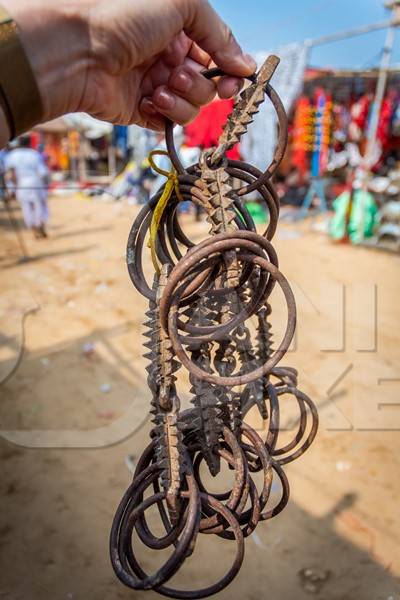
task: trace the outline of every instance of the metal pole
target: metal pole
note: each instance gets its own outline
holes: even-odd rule
[[[322,45],[366,34],[376,31],[400,26],[400,18],[396,17],[396,18],[360,27],[350,30],[320,37],[313,40],[308,40],[306,43],[311,47],[319,46]]]

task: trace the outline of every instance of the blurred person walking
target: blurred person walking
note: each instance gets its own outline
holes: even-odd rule
[[[49,220],[48,199],[48,169],[40,153],[30,147],[30,141],[28,137],[21,137],[18,142],[18,147],[12,150],[7,155],[5,159],[5,168],[7,185],[10,189],[15,191],[15,196],[21,207],[25,224],[27,228],[33,230],[36,238],[47,238],[46,226]]]

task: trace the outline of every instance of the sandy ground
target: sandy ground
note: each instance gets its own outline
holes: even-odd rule
[[[52,199],[50,240],[38,242],[25,235],[32,260],[18,263],[18,250],[4,212],[0,212],[0,259],[1,281],[0,312],[0,379],[12,368],[21,344],[21,317],[28,309],[39,308],[26,319],[26,352],[16,375],[0,388],[0,459],[2,468],[0,526],[0,600],[105,600],[157,597],[152,593],[135,593],[122,587],[113,575],[108,556],[108,535],[114,511],[130,479],[126,456],[138,457],[148,440],[149,424],[132,434],[144,419],[149,402],[141,346],[142,321],[145,304],[130,284],[123,258],[129,227],[138,209],[124,204],[106,204],[76,197]],[[316,443],[304,457],[287,469],[292,491],[290,505],[278,518],[257,528],[257,536],[247,540],[246,556],[242,571],[232,586],[218,596],[222,599],[302,600],[313,596],[322,600],[400,600],[399,449],[400,337],[399,333],[400,257],[368,250],[332,245],[324,235],[311,231],[309,225],[281,225],[276,241],[282,270],[293,284],[299,311],[298,339],[284,362],[300,369],[300,385],[320,406],[321,426]],[[196,553],[173,582],[180,586],[211,583],[229,564],[234,548],[221,540],[202,535]],[[316,591],[307,590],[299,573],[303,569],[312,569],[324,579]],[[277,340],[281,334],[284,318],[282,299],[277,293],[274,310]],[[156,565],[154,556],[146,554],[144,564],[149,570]],[[185,223],[195,235],[200,235],[189,216]]]

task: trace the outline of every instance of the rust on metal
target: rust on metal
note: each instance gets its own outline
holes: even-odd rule
[[[312,443],[317,433],[318,417],[314,402],[298,388],[298,371],[280,364],[290,346],[296,327],[296,304],[290,285],[279,267],[278,258],[271,241],[276,230],[279,214],[279,201],[271,180],[284,155],[287,138],[287,120],[281,101],[270,83],[280,59],[271,55],[241,95],[228,121],[217,147],[203,153],[198,164],[185,170],[174,145],[172,123],[166,123],[166,140],[170,158],[178,174],[179,194],[174,191],[162,215],[155,245],[161,271],[151,284],[146,280],[143,259],[152,218],[164,187],[141,210],[132,227],[127,247],[127,266],[134,286],[149,302],[145,332],[153,425],[150,444],[140,457],[133,479],[117,510],[111,531],[110,546],[112,565],[119,580],[133,590],[152,590],[162,595],[189,600],[211,596],[226,588],[238,574],[243,562],[246,538],[252,535],[260,522],[273,518],[285,508],[289,499],[289,484],[284,467],[302,456]],[[195,551],[199,534],[219,536],[236,544],[232,565],[220,580],[203,589],[185,590],[168,587],[168,583]],[[278,115],[279,139],[273,160],[263,173],[248,163],[229,160],[225,153],[243,137],[261,105],[268,98]],[[209,238],[193,242],[181,227],[177,209],[182,198],[202,209],[211,228]],[[282,340],[273,346],[273,317],[270,300],[276,286],[282,288],[287,315],[286,329]],[[153,573],[147,573],[139,564],[137,538],[153,551],[171,549],[169,559]],[[263,234],[259,234],[245,203],[246,196],[256,190],[269,211],[269,226]],[[213,478],[220,477],[221,465],[226,464],[233,473],[232,488],[220,494],[209,492],[202,478],[203,462]],[[298,416],[291,439],[282,441],[280,408],[283,399],[297,405]],[[189,372],[191,408],[182,411],[176,372],[182,366]],[[264,439],[246,423],[247,414],[256,406],[265,422]],[[157,508],[165,534],[153,535],[146,519],[152,506]],[[274,503],[270,498],[274,479],[280,482],[281,495]],[[209,78],[224,75],[219,69],[211,69],[203,74]]]
[[[266,88],[281,60],[277,57],[271,54],[261,68],[254,83],[251,83],[242,93],[231,115],[228,120],[218,146],[211,157],[211,163],[215,165],[224,157],[227,151],[233,148],[247,131],[249,125],[253,122],[254,116],[258,113],[260,105],[264,102],[265,98]]]

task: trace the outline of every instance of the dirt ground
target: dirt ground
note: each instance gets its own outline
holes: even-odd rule
[[[18,263],[18,250],[4,212],[0,212],[0,380],[12,369],[21,345],[21,316],[32,308],[38,310],[25,319],[26,351],[16,374],[0,388],[0,456],[2,472],[0,483],[0,600],[109,600],[157,597],[152,593],[136,593],[124,588],[114,577],[108,555],[108,536],[115,509],[130,480],[130,466],[145,447],[149,431],[148,422],[135,433],[145,418],[150,398],[146,387],[141,332],[145,302],[130,284],[124,261],[125,242],[137,208],[124,204],[112,204],[75,197],[51,200],[52,219],[48,241],[35,241],[25,234],[31,261]],[[256,536],[247,540],[245,563],[236,581],[218,596],[222,599],[302,600],[313,597],[323,600],[400,600],[400,525],[399,521],[400,413],[399,257],[367,249],[336,246],[309,224],[281,225],[275,242],[282,270],[293,284],[298,306],[298,336],[284,363],[300,369],[300,386],[320,407],[321,427],[316,442],[306,455],[287,469],[292,492],[289,507],[274,520],[259,526]],[[229,542],[201,535],[196,554],[173,581],[178,587],[206,585],[223,573],[234,553]],[[284,317],[282,298],[277,294],[274,306],[276,341],[281,336]],[[299,572],[309,568],[322,580],[310,590]],[[183,222],[199,240],[202,232],[188,215]],[[149,570],[156,565],[153,554],[146,554],[144,564]],[[263,428],[255,416],[253,425]]]

